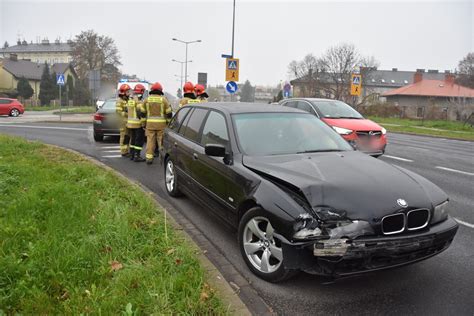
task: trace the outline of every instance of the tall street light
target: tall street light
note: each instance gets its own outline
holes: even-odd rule
[[[187,62],[192,62],[192,60],[186,61],[180,61],[173,59],[172,60],[173,62],[180,63],[181,65],[181,84],[180,88],[182,89],[183,85],[183,64],[187,64]],[[187,82],[187,77],[186,80]]]
[[[173,41],[177,41],[182,43],[185,44],[186,49],[185,58],[185,81],[187,81],[187,67],[188,59],[187,61],[188,55],[188,45],[193,43],[197,43],[201,42],[201,40],[189,41],[184,41],[176,38],[172,38]]]

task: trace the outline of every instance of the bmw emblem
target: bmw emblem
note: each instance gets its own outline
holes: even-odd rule
[[[403,199],[399,198],[401,199],[397,199],[397,203],[400,207],[405,208],[408,206],[407,202]]]

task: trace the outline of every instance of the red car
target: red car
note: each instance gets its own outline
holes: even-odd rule
[[[19,115],[24,113],[24,107],[17,99],[5,98],[0,98],[0,115],[8,115],[14,117],[18,117]]]
[[[330,126],[352,145],[356,148],[373,156],[377,157],[384,154],[387,142],[386,137],[386,129],[374,122],[363,117],[362,115],[347,104],[341,101],[329,99],[309,98],[299,99],[299,97],[280,101],[281,105],[300,109],[315,115]]]

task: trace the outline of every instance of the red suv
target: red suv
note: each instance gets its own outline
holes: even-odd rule
[[[300,99],[296,98],[280,101],[281,105],[300,109],[315,115],[331,127],[352,145],[358,149],[371,155],[377,157],[384,154],[387,142],[386,137],[386,129],[374,122],[363,117],[362,115],[347,104],[341,101],[329,99],[309,98]]]
[[[16,99],[4,98],[0,98],[0,115],[10,115],[8,116],[16,117],[24,113],[24,108],[22,104]]]

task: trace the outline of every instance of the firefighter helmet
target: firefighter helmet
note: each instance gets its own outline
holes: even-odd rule
[[[186,82],[183,87],[184,94],[185,93],[193,93],[194,91],[194,86],[192,82]]]
[[[119,88],[119,94],[124,94],[132,88],[127,84],[122,84]]]
[[[205,94],[205,87],[203,85],[199,84],[198,83],[195,87],[195,92],[197,96],[199,96],[203,94],[204,92]]]
[[[134,93],[137,94],[142,94],[140,95],[144,94],[145,90],[146,90],[144,86],[141,84],[137,84],[134,88]]]
[[[163,89],[162,85],[158,82],[154,83],[151,87],[151,91],[162,91]]]

